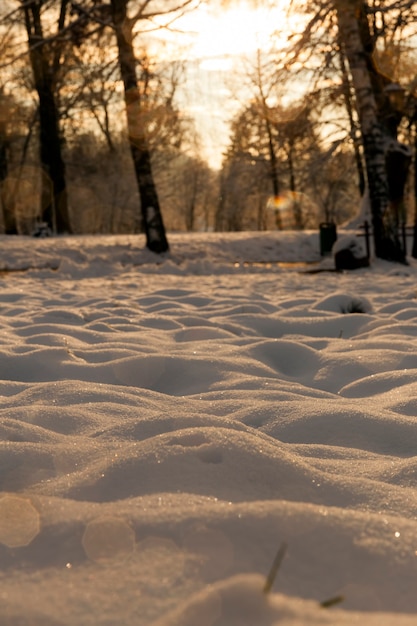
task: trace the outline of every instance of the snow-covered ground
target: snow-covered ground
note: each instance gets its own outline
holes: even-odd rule
[[[408,267],[375,261],[369,269],[346,273],[306,273],[315,266],[285,263],[320,261],[317,233],[241,233],[233,234],[170,235],[171,253],[160,257],[143,250],[143,237],[0,238],[0,451],[0,622],[2,626],[198,626],[415,625],[417,620],[417,264],[412,259]],[[276,553],[287,547],[270,593],[263,590]],[[320,603],[336,598],[328,609]]]

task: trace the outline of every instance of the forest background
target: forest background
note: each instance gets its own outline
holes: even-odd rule
[[[317,228],[322,221],[340,224],[355,217],[362,205],[361,219],[372,221],[377,256],[403,261],[399,231],[404,224],[416,224],[417,83],[416,6],[411,0],[294,0],[282,10],[282,20],[256,50],[228,66],[219,79],[226,90],[228,135],[217,138],[223,157],[215,163],[208,161],[200,129],[187,103],[193,75],[198,74],[202,59],[194,59],[189,52],[190,33],[182,27],[184,16],[203,9],[221,17],[233,7],[236,15],[249,7],[249,2],[180,0],[3,0],[0,10],[0,231],[7,234],[32,234],[44,225],[53,233],[81,234],[145,232],[148,247],[158,253],[168,249],[166,231],[215,231]],[[209,112],[213,102],[201,92],[201,110]],[[280,2],[250,3],[272,11]]]

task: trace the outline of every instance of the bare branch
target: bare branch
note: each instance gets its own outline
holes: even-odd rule
[[[165,10],[157,9],[148,13],[146,11],[147,6],[151,4],[152,0],[145,0],[143,4],[133,17],[131,18],[133,21],[144,20],[150,20],[156,17],[167,15],[174,13],[184,12],[186,8],[193,4],[195,4],[195,0],[185,0],[178,6],[169,7]]]

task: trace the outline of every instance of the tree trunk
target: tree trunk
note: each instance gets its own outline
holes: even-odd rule
[[[358,176],[358,186],[360,195],[362,198],[365,192],[366,182],[365,173],[360,148],[360,140],[358,136],[357,127],[355,123],[353,111],[352,96],[350,81],[345,57],[341,43],[339,42],[339,55],[342,78],[342,88],[345,105],[349,120],[351,137],[353,144],[356,165]]]
[[[413,236],[412,257],[417,259],[417,105],[414,114],[413,118],[414,126],[414,173],[414,204],[415,202],[414,211],[414,219]]]
[[[17,229],[16,216],[13,207],[13,199],[7,184],[8,170],[7,147],[7,123],[2,114],[0,121],[0,198],[2,209],[3,224],[5,234],[17,234],[18,230]]]
[[[375,250],[376,256],[387,260],[405,262],[405,252],[402,248],[395,225],[390,217],[390,190],[387,172],[387,149],[390,144],[388,136],[380,121],[373,85],[368,67],[366,51],[361,37],[358,19],[362,6],[362,0],[336,0],[340,36],[344,46],[352,77],[352,82],[355,93],[364,151],[370,199]]]
[[[42,170],[42,187],[41,210],[42,220],[46,222],[51,229],[59,233],[72,233],[69,216],[65,169],[61,148],[61,140],[59,130],[59,116],[54,95],[53,86],[54,78],[52,68],[49,67],[41,21],[40,5],[37,1],[23,6],[27,31],[31,63],[35,85],[39,100],[40,148],[40,158]]]
[[[295,229],[302,230],[304,226],[302,212],[300,202],[297,197],[295,177],[294,158],[293,151],[294,153],[294,147],[293,142],[290,142],[288,148],[287,157],[289,170],[290,186],[290,190],[292,198],[292,204],[294,220]]]
[[[198,172],[195,166],[192,166],[192,169],[190,173],[189,181],[188,185],[190,190],[190,197],[189,199],[185,193],[186,200],[185,221],[186,230],[191,233],[194,229],[195,223],[195,216],[197,200],[198,178]]]
[[[259,92],[261,113],[265,123],[265,127],[268,139],[269,167],[275,205],[277,205],[281,191],[278,170],[278,162],[274,144],[274,141],[269,109],[264,91],[261,64],[261,54],[258,48],[257,55],[257,63],[256,67],[257,77],[257,85]],[[277,229],[282,230],[282,221],[279,208],[275,208],[275,221]]]
[[[280,193],[280,188],[277,164],[277,160],[273,141],[272,130],[270,121],[267,115],[265,120],[268,138],[269,161],[270,169],[270,174],[272,182],[273,191],[275,203],[279,200]],[[275,209],[275,220],[277,229],[282,230],[282,222],[281,215],[279,209]]]
[[[128,138],[135,171],[141,204],[141,210],[146,240],[146,246],[155,253],[165,253],[169,248],[152,171],[151,158],[144,122],[144,114],[136,73],[136,60],[133,48],[133,40],[132,33],[133,23],[127,16],[127,0],[111,0],[113,22],[117,40],[120,71],[124,87],[127,122]]]

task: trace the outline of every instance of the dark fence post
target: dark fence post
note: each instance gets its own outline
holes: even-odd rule
[[[337,230],[335,222],[323,222],[319,224],[320,246],[320,250],[321,256],[331,253],[332,247],[337,239]]]
[[[369,261],[370,258],[370,239],[369,224],[367,220],[365,220],[364,225],[365,242],[366,246],[366,254]]]

